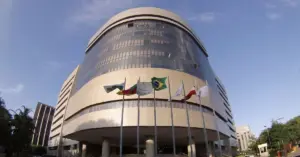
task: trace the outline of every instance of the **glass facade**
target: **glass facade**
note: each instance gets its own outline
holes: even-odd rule
[[[83,85],[95,77],[106,73],[123,69],[138,68],[162,68],[176,70],[185,72],[200,78],[203,78],[205,67],[201,65],[205,62],[207,63],[207,58],[192,37],[185,31],[171,24],[160,21],[150,20],[138,20],[121,24],[106,32],[87,52],[84,60],[77,75],[75,91],[79,90]]]
[[[77,113],[71,118],[72,120],[69,119],[67,122],[71,121],[83,115],[93,112],[110,109],[121,108],[122,108],[122,101],[116,101],[114,102],[110,102],[102,104],[100,104],[88,107]],[[202,106],[191,104],[186,104],[179,102],[172,102],[173,106],[173,108],[184,109],[186,108],[186,105],[188,105],[188,109],[190,110],[197,111],[201,112],[201,108]],[[148,107],[154,107],[154,101],[152,100],[140,100],[139,103],[139,107],[143,108]],[[137,108],[138,100],[127,100],[125,101],[124,102],[124,108]],[[156,100],[156,107],[159,108],[170,108],[171,106],[169,101],[164,101]],[[203,112],[210,114],[212,116],[214,116],[213,111],[214,110],[206,106],[203,106]]]

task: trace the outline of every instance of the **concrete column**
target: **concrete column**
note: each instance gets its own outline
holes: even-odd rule
[[[215,151],[214,146],[214,142],[209,142],[208,146],[209,150],[209,154],[208,152],[209,156],[210,157],[215,157]]]
[[[102,148],[102,157],[109,157],[110,155],[110,145],[108,140],[106,138],[104,141],[103,139]]]
[[[189,144],[187,148],[188,152],[188,157],[196,157],[196,148],[195,150],[196,146],[195,148],[195,143],[193,139],[192,138],[191,144]],[[193,151],[193,155],[192,153]]]
[[[154,140],[151,138],[150,138],[146,140],[146,157],[154,157]]]
[[[232,155],[231,152],[230,139],[229,138],[227,139],[222,140],[224,141],[225,148],[226,150],[226,154],[230,155],[231,156]]]
[[[79,146],[79,152],[81,156],[82,157],[86,157],[86,151],[87,147],[86,144],[80,143]]]

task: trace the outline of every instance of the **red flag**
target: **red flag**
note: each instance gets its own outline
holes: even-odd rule
[[[193,96],[191,95],[196,95],[196,91],[194,87],[193,87],[189,93],[183,98],[185,99],[180,100],[183,102],[191,98]]]
[[[126,90],[122,90],[116,93],[119,95],[124,95],[129,96],[135,94],[136,94],[137,88],[137,84],[134,85],[130,88]]]

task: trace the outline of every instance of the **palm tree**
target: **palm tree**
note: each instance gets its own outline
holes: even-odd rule
[[[28,150],[27,151],[31,150],[30,149],[30,145],[32,137],[32,135],[34,127],[33,119],[29,116],[29,114],[31,111],[30,109],[25,107],[26,106],[22,106],[22,110],[20,109],[16,110],[16,111],[13,117],[14,117],[12,121],[12,140],[14,152],[17,153],[18,156],[20,152]]]

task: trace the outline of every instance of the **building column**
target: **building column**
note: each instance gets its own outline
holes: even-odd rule
[[[222,140],[224,141],[225,148],[226,150],[226,154],[230,155],[231,156],[232,155],[231,152],[230,139],[229,138],[227,139]]]
[[[102,157],[109,157],[110,155],[110,145],[108,140],[106,139],[104,139],[102,143]]]
[[[195,148],[195,143],[193,139],[192,138],[191,145],[190,143],[187,147],[188,153],[188,157],[196,157],[196,148],[195,150],[196,146]],[[193,151],[193,155],[192,153]]]
[[[146,141],[146,157],[154,157],[154,140],[152,138],[148,138]]]
[[[209,142],[208,147],[209,151],[208,155],[209,153],[209,157],[215,157],[215,151],[214,142]]]
[[[86,144],[84,144],[80,142],[79,145],[79,156],[84,157],[86,157],[86,148],[87,148]]]

